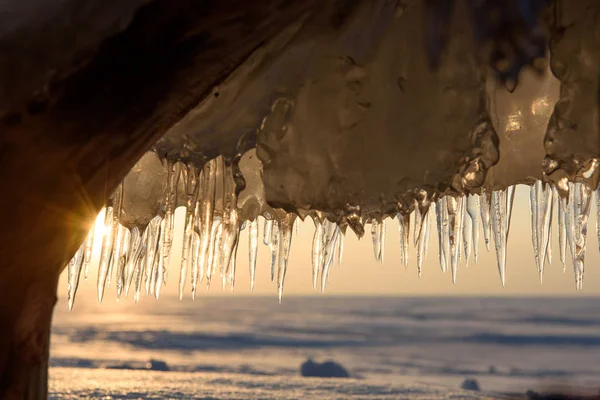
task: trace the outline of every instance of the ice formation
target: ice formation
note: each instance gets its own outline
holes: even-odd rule
[[[115,281],[116,297],[127,296],[132,288],[134,301],[138,301],[141,293],[159,298],[161,288],[174,271],[168,272],[173,236],[173,223],[166,223],[173,215],[174,207],[180,205],[186,208],[180,269],[178,275],[171,278],[178,281],[180,298],[184,297],[188,283],[192,299],[201,284],[210,285],[212,279],[220,279],[223,286],[228,283],[233,287],[235,281],[237,248],[241,230],[248,228],[251,289],[254,285],[261,231],[265,248],[271,255],[269,267],[281,302],[294,230],[295,213],[269,207],[245,221],[241,220],[237,200],[239,193],[245,194],[234,177],[234,168],[221,157],[210,159],[202,169],[161,161],[155,153],[148,153],[138,164],[156,167],[165,164],[166,174],[165,194],[156,216],[147,215],[146,219],[128,217],[122,206],[127,203],[128,186],[124,182],[115,193],[105,210],[101,229],[93,225],[87,238],[68,265],[68,289],[69,309],[73,306],[81,275],[86,273],[94,240],[101,241],[101,254],[98,277],[98,300],[102,301],[106,289]],[[400,259],[391,262],[408,267],[408,253],[411,245],[415,246],[417,272],[421,277],[423,260],[427,255],[427,246],[433,229],[437,228],[440,267],[445,272],[449,267],[453,283],[464,251],[464,264],[468,265],[471,253],[477,264],[480,229],[494,244],[501,283],[505,284],[507,250],[515,187],[460,196],[448,195],[423,203],[430,204],[421,210],[416,200],[411,208],[397,213],[394,217],[365,219],[360,222],[362,229],[355,230],[359,236],[369,223],[375,261],[384,263],[386,222],[396,219],[400,235]],[[559,192],[549,184],[536,181],[530,188],[531,228],[536,267],[542,280],[545,264],[550,263],[548,250],[553,224],[557,226],[562,264],[570,254],[577,290],[583,285],[588,218],[592,202],[592,189],[585,182],[568,183],[566,189]],[[348,222],[344,219],[334,222],[318,212],[309,214],[315,225],[311,254],[313,287],[325,291],[330,269],[334,262],[342,264],[343,242]],[[596,212],[600,215],[600,188],[596,192]],[[254,150],[250,150],[242,160],[254,157]],[[104,232],[103,237],[93,237],[97,231]],[[260,228],[259,217],[265,220]],[[596,233],[600,237],[600,225]]]
[[[495,250],[501,285],[506,284],[507,254],[515,184],[529,184],[534,264],[542,280],[545,266],[551,262],[551,240],[558,240],[561,263],[573,265],[577,289],[583,284],[588,217],[599,175],[598,87],[600,48],[595,2],[553,2],[551,17],[529,19],[541,9],[517,17],[525,25],[513,37],[492,37],[484,28],[494,15],[505,22],[524,10],[510,6],[501,12],[460,1],[444,15],[424,1],[358,1],[340,17],[339,5],[324,7],[321,18],[301,18],[262,45],[200,103],[178,120],[136,165],[105,205],[104,237],[93,237],[94,228],[69,265],[69,301],[72,306],[81,273],[87,276],[92,242],[102,240],[102,253],[98,278],[98,300],[113,285],[119,297],[131,293],[136,301],[143,292],[158,297],[165,282],[177,282],[181,297],[190,292],[193,298],[202,285],[234,285],[241,228],[248,229],[250,277],[253,288],[259,250],[270,254],[270,276],[282,298],[296,219],[312,218],[315,227],[311,253],[312,285],[324,292],[332,265],[342,263],[343,241],[349,227],[359,238],[370,233],[375,260],[415,266],[420,277],[432,235],[437,235],[439,265],[456,282],[461,266],[479,262],[481,230],[486,250]],[[172,253],[174,209],[183,205],[186,209],[181,266],[168,269]],[[385,260],[386,227],[396,220],[400,235],[400,260]],[[444,40],[434,34],[436,21],[444,26]],[[334,15],[343,21],[330,30]],[[409,260],[409,247],[415,247],[416,258]],[[600,198],[595,203],[600,214]]]

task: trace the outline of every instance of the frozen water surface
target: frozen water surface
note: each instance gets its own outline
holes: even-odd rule
[[[289,399],[304,398],[327,399],[456,399],[509,398],[507,393],[522,394],[528,389],[541,390],[553,387],[575,387],[597,393],[600,382],[600,317],[600,305],[595,298],[512,298],[445,298],[287,297],[281,305],[272,297],[206,297],[180,302],[177,295],[160,298],[160,308],[151,300],[136,305],[131,302],[111,305],[82,302],[69,314],[65,298],[58,304],[52,335],[50,389],[52,398],[148,398]],[[338,380],[300,377],[300,365],[310,357],[317,361],[334,360],[345,367],[354,378]],[[483,392],[464,392],[459,387],[466,378],[476,378]],[[170,371],[166,372],[145,370],[150,359],[165,361]]]

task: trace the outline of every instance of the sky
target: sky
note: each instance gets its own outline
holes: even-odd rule
[[[472,256],[469,267],[465,267],[463,258],[458,270],[456,285],[452,283],[450,270],[444,274],[440,269],[438,259],[437,230],[433,223],[428,256],[423,265],[423,273],[420,280],[417,273],[415,248],[411,245],[408,270],[400,265],[398,222],[387,219],[384,264],[375,261],[369,227],[360,241],[349,228],[345,238],[342,264],[332,268],[324,296],[349,295],[386,296],[470,296],[474,295],[495,296],[587,296],[600,294],[600,272],[595,210],[593,206],[589,220],[585,277],[582,291],[575,290],[572,262],[567,260],[565,273],[559,255],[557,224],[553,223],[552,242],[552,265],[545,270],[543,284],[540,283],[533,256],[529,204],[529,186],[518,186],[515,197],[508,245],[506,287],[502,288],[498,273],[496,257],[492,241],[489,253],[485,249],[483,231],[480,236],[478,265],[474,264]],[[286,295],[321,296],[320,292],[312,290],[311,250],[314,227],[312,220],[308,219],[301,223],[299,234],[293,236],[291,252],[285,284],[284,299]],[[199,296],[251,295],[248,265],[248,229],[242,232],[238,251],[236,280],[234,292],[228,286],[224,291],[216,281],[208,292],[203,284]],[[270,281],[270,252],[260,241],[254,295],[263,295],[277,297],[276,283]],[[167,285],[163,288],[162,295],[176,295],[178,287],[183,208],[177,211],[176,233]],[[97,266],[99,249],[95,248],[95,254],[88,281],[81,281],[77,301],[95,301]],[[67,296],[66,269],[60,281],[59,296]],[[107,290],[104,301],[116,302],[115,286]],[[185,290],[184,301],[191,301],[189,281]],[[151,297],[142,296],[141,302],[155,301]],[[259,235],[262,239],[262,226],[261,222]]]

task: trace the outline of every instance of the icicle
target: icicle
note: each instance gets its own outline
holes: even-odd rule
[[[344,244],[345,234],[340,229],[340,231],[337,242],[337,264],[339,267],[342,263],[343,254],[344,248]]]
[[[443,225],[448,223],[444,219],[444,210],[446,207],[446,202],[445,198],[442,198],[437,201],[435,205],[436,213],[436,221],[438,233],[438,243],[439,263],[441,268],[444,273],[447,269],[446,258],[444,250],[445,241],[444,230],[445,229]]]
[[[109,258],[109,265],[106,280],[106,286],[110,288],[113,271],[118,263],[117,257],[120,250],[121,241],[123,238],[118,236],[120,224],[119,223],[122,207],[124,191],[124,185],[122,182],[113,194],[113,203],[112,223],[110,227],[112,239],[111,254]]]
[[[204,166],[201,175],[201,180],[198,198],[200,204],[199,219],[198,217],[200,241],[197,260],[192,267],[192,299],[195,299],[198,283],[201,282],[205,271],[208,277],[210,265],[209,259],[212,257],[212,250],[211,245],[217,228],[220,223],[215,224],[214,219],[214,209],[216,186],[216,158],[207,162]]]
[[[238,240],[240,225],[237,208],[237,201],[236,186],[233,175],[233,169],[231,164],[226,164],[224,170],[223,177],[224,181],[223,200],[223,233],[220,257],[221,273],[224,285],[226,281],[226,277],[230,275],[229,272],[230,261]],[[292,227],[289,228],[291,232]]]
[[[450,259],[451,261],[452,279],[453,283],[456,283],[456,277],[460,251],[460,236],[462,229],[461,209],[462,205],[462,198],[458,198],[451,196],[446,196],[446,201],[447,205],[449,234]]]
[[[587,232],[587,226],[591,203],[592,192],[588,186],[582,183],[578,182],[573,185],[574,193],[574,197],[573,212],[574,216],[573,243],[573,262],[576,280],[576,286],[578,290],[582,289],[584,274],[584,268]]]
[[[321,292],[324,293],[326,285],[328,278],[330,268],[333,259],[340,230],[339,226],[332,222],[326,221],[327,227],[325,230],[325,241],[323,253],[323,262],[321,272]]]
[[[540,255],[540,243],[539,220],[539,211],[540,205],[539,206],[538,183],[539,182],[541,186],[541,181],[536,181],[535,184],[530,187],[530,210],[531,216],[532,238],[532,242],[533,248],[536,267],[541,280]]]
[[[423,217],[416,201],[415,202],[415,209],[414,213],[415,217],[414,221],[413,242],[413,246],[417,246],[423,224]]]
[[[467,198],[467,212],[469,215],[471,220],[472,246],[475,264],[477,264],[478,260],[479,231],[480,221],[481,217],[480,206],[480,199],[479,195],[469,195]]]
[[[138,302],[140,297],[140,293],[142,284],[142,280],[144,275],[144,267],[146,259],[148,242],[148,237],[150,233],[151,228],[149,224],[145,229],[141,239],[140,250],[139,254],[135,263],[135,268],[134,272],[135,278],[135,285],[134,302]]]
[[[424,255],[424,259],[428,259],[427,258],[429,247],[430,236],[431,226],[431,215],[430,208],[432,207],[429,207],[426,214],[425,229],[425,236]]]
[[[566,259],[567,245],[566,218],[566,214],[565,210],[566,206],[566,200],[560,197],[556,188],[554,188],[555,196],[557,198],[558,218],[558,231],[559,249],[560,259],[563,265],[563,272],[567,271],[566,270]]]
[[[573,242],[575,219],[574,204],[575,206],[575,196],[574,187],[573,183],[569,182],[569,194],[568,201],[566,209],[566,221],[567,241],[571,256],[572,260],[574,255],[574,247]]]
[[[279,231],[279,225],[278,221],[272,221],[271,234],[271,238],[269,244],[271,252],[271,262],[270,266],[271,280],[273,283],[275,274],[275,267],[277,264],[277,259],[279,247],[279,240],[280,236]]]
[[[490,200],[485,190],[482,190],[481,199],[480,206],[481,204],[481,217],[484,235],[484,240],[487,251],[491,250],[490,249],[491,224],[490,223]]]
[[[324,229],[323,225],[318,218],[314,218],[315,232],[313,237],[312,248],[312,273],[313,289],[317,289],[318,272],[321,267],[323,263],[322,258],[323,260],[324,234]]]
[[[117,299],[119,298],[124,285],[125,273],[126,273],[125,269],[128,259],[130,255],[130,250],[131,242],[132,238],[130,230],[120,225],[119,224],[118,236],[119,238],[117,242],[118,243],[117,248],[114,253],[114,257],[116,260],[116,279]]]
[[[382,263],[382,244],[381,231],[380,225],[383,223],[377,220],[373,220],[371,223],[371,234],[373,242],[373,245],[375,260]]]
[[[497,259],[499,272],[502,285],[505,286],[506,264],[506,255],[507,241],[510,228],[511,215],[512,211],[512,206],[514,199],[514,185],[505,190],[501,190],[492,192],[492,208],[491,219]]]
[[[165,229],[161,236],[161,252],[163,259],[163,267],[167,268],[169,264],[171,248],[172,248],[174,221],[174,213],[176,205],[178,184],[181,173],[181,164],[168,161],[167,164],[167,187],[164,201],[163,202],[165,213],[164,217],[165,221]],[[167,272],[165,269],[165,281],[167,278]]]
[[[89,267],[91,260],[93,248],[95,225],[92,225],[88,233],[84,246],[83,260],[83,264],[82,268],[84,269],[84,279],[87,280],[89,271]]]
[[[237,235],[238,239],[235,243],[232,254],[230,258],[230,262],[228,270],[229,271],[228,278],[232,293],[234,290],[235,285],[236,263],[237,257],[237,253],[239,242],[239,231]],[[240,227],[240,231],[242,230]]]
[[[117,289],[117,294],[119,298],[123,288],[125,290],[125,294],[127,297],[132,282],[134,278],[136,265],[137,261],[140,256],[142,249],[142,244],[143,234],[138,227],[134,227],[131,232],[131,238],[130,253],[127,260],[126,269],[126,273],[124,276],[123,286],[120,291],[118,286]]]
[[[418,217],[415,221],[415,232],[418,232],[417,241],[417,261],[418,275],[420,279],[422,275],[422,263],[424,258],[425,252],[426,235],[428,234],[427,229],[427,225],[429,221],[428,213],[429,209],[425,209],[424,213],[421,213],[418,207],[416,209],[416,213]]]
[[[285,215],[280,222],[279,233],[279,258],[277,280],[278,297],[279,303],[281,303],[287,268],[291,246],[292,232],[293,227],[296,216],[290,213]]]
[[[401,263],[406,269],[408,265],[409,238],[410,222],[410,214],[402,215],[397,213],[397,217],[399,224],[400,247],[401,259]]]
[[[468,200],[467,194],[462,199],[463,218],[462,235],[462,239],[464,247],[465,261],[465,265],[468,267],[472,250],[472,238],[473,234],[472,230],[473,226],[471,215],[464,210],[469,206],[467,206]]]
[[[84,260],[84,255],[85,251],[86,243],[83,243],[80,247],[74,256],[70,261],[67,267],[68,281],[68,308],[70,312],[73,307],[75,300],[76,293],[78,288],[80,277]]]
[[[160,216],[156,216],[149,224],[145,231],[148,231],[146,249],[145,267],[144,271],[145,281],[145,287],[146,295],[150,295],[150,288],[156,286],[152,284],[154,273],[154,269],[159,263],[155,263],[155,259],[160,241],[161,233],[160,231],[162,219]],[[166,227],[168,222],[163,225]]]
[[[194,230],[192,239],[191,260],[191,270],[192,280],[194,279],[194,275],[195,271],[200,271],[199,262],[199,257],[201,242],[200,234]]]
[[[258,216],[250,223],[249,234],[249,261],[250,283],[250,288],[252,292],[254,290],[254,286],[256,266],[257,255],[258,249]]]
[[[207,288],[210,288],[211,280],[214,272],[216,268],[217,260],[216,254],[218,250],[218,245],[222,230],[222,225],[220,216],[214,216],[212,221],[212,225],[211,230],[208,236],[209,246],[207,252],[206,272],[207,284]],[[195,290],[193,293],[193,299],[195,299]],[[201,271],[203,269],[201,265],[200,267]]]
[[[552,264],[552,231],[551,227],[552,223],[552,215],[551,217],[550,226],[550,230],[548,234],[548,243],[547,247],[546,258],[548,266],[551,266]]]
[[[451,266],[451,260],[452,254],[450,248],[450,219],[448,211],[448,200],[449,196],[445,196],[443,199],[444,208],[443,206],[442,232],[443,236],[443,252],[445,260],[445,264],[444,265],[446,269],[442,272],[446,272],[449,266]]]
[[[272,236],[273,220],[271,219],[265,219],[264,227],[263,232],[263,241],[264,245],[270,245],[271,240]],[[270,218],[270,214],[267,214],[267,217]]]
[[[540,239],[541,248],[540,249],[540,281],[541,281],[547,259],[546,259],[549,247],[550,234],[551,228],[553,205],[553,201],[552,190],[550,186],[546,185],[541,194],[542,201],[539,222],[540,226],[539,230],[541,234]]]
[[[193,255],[192,246],[194,238],[194,230],[197,219],[200,213],[200,204],[198,201],[199,189],[200,185],[199,183],[202,178],[198,173],[197,169],[193,166],[188,166],[183,170],[184,174],[186,193],[186,215],[185,219],[180,270],[179,289],[180,294],[183,293],[189,267],[192,262]],[[196,271],[192,271],[192,280],[194,280],[193,276]]]
[[[165,274],[166,268],[163,264],[164,260],[162,253],[162,247],[160,246],[161,240],[159,236],[157,243],[157,247],[155,257],[155,262],[156,266],[152,268],[155,269],[154,278],[154,283],[153,281],[152,286],[154,293],[155,299],[159,299],[160,293],[162,286],[165,282]],[[162,235],[165,231],[165,222],[164,218],[162,218],[159,225],[159,235]]]
[[[98,302],[102,302],[104,294],[105,285],[109,271],[109,266],[114,240],[114,235],[116,235],[116,231],[113,227],[113,207],[110,206],[106,208],[105,220],[104,223],[106,233],[103,239],[100,262],[98,272],[97,290]]]
[[[386,232],[386,221],[384,220],[383,219],[379,225],[380,249],[381,247],[380,260],[383,265],[384,261],[385,250]],[[337,240],[337,235],[336,238]]]

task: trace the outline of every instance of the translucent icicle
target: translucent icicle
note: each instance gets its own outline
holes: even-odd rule
[[[468,266],[470,260],[472,249],[472,238],[473,234],[472,230],[473,226],[471,217],[470,213],[464,211],[467,206],[468,199],[467,195],[462,198],[463,217],[462,238],[464,247],[465,261],[465,265]]]
[[[161,233],[160,231],[162,219],[160,216],[156,216],[149,224],[146,230],[148,231],[146,249],[145,268],[144,272],[145,278],[145,285],[146,295],[150,295],[150,288],[156,285],[152,285],[154,268],[158,265],[155,261]],[[167,227],[167,221],[164,226]]]
[[[456,283],[457,270],[460,251],[460,238],[459,236],[462,229],[462,224],[460,208],[461,208],[461,199],[451,196],[446,196],[446,201],[447,205],[449,234],[448,238],[449,240],[450,253],[452,276],[453,283]]]
[[[399,223],[400,249],[401,257],[401,263],[406,269],[408,266],[409,239],[410,223],[410,214],[403,215],[401,214],[397,214],[397,218]]]
[[[414,213],[415,215],[414,222],[413,243],[414,246],[417,246],[423,224],[423,217],[421,213],[420,209],[416,203],[415,201],[415,205],[416,204]]]
[[[439,263],[442,270],[444,273],[447,269],[446,258],[444,251],[445,238],[443,224],[448,221],[444,221],[444,209],[446,208],[445,197],[437,201],[435,205],[436,213],[436,222],[438,234],[438,243]]]
[[[220,248],[220,261],[222,272],[223,284],[226,278],[230,274],[229,268],[231,264],[231,257],[233,256],[235,248],[237,244],[240,229],[240,225],[237,208],[237,203],[236,186],[233,175],[233,170],[231,164],[225,165],[223,176],[224,182],[223,205],[224,205],[223,218],[223,227],[222,244]],[[289,228],[291,233],[292,227]]]
[[[575,217],[574,221],[573,244],[573,262],[575,273],[577,290],[581,290],[583,285],[584,271],[585,255],[587,235],[587,227],[591,204],[592,190],[586,185],[578,182],[573,185],[574,192],[574,212]]]
[[[560,259],[563,265],[563,273],[566,269],[567,238],[566,221],[566,199],[561,198],[558,194],[558,190],[554,189],[557,198],[558,218],[558,233],[559,249]]]
[[[187,166],[184,171],[184,175],[186,192],[186,214],[185,219],[180,270],[179,287],[180,296],[182,296],[187,278],[187,274],[191,264],[193,256],[192,245],[194,237],[194,229],[196,224],[196,220],[200,213],[200,204],[198,201],[200,177],[197,170],[194,166]],[[193,276],[195,271],[191,271]]]
[[[383,265],[384,262],[385,249],[386,233],[386,222],[384,219],[379,225],[379,232],[381,251],[380,256],[380,260]],[[338,229],[339,231],[339,226]],[[337,235],[336,238],[337,240]]]
[[[113,206],[106,207],[105,219],[104,224],[106,233],[102,241],[102,247],[99,267],[98,271],[97,290],[98,302],[102,302],[103,297],[104,295],[105,285],[109,271],[109,265],[114,242],[114,237],[116,234],[116,229],[113,229]]]
[[[332,222],[326,221],[326,223],[328,226],[325,232],[326,236],[324,249],[323,254],[323,263],[321,271],[321,292],[324,293],[330,269],[333,259],[340,230],[339,226]]]
[[[551,230],[552,222],[552,215],[551,217],[550,226],[550,230],[548,236],[548,243],[546,255],[546,259],[548,266],[551,266],[552,262],[552,228]]]
[[[134,227],[131,232],[131,238],[130,253],[127,260],[126,269],[126,273],[124,276],[124,281],[123,288],[121,288],[125,290],[125,295],[127,296],[135,274],[135,270],[136,264],[142,250],[142,236],[143,234],[138,227]],[[120,296],[121,292],[117,286],[117,295]]]
[[[424,259],[427,259],[427,257],[429,249],[430,233],[431,229],[431,210],[430,212],[431,207],[429,207],[426,214],[425,229],[425,235],[424,240],[425,238],[424,251]]]
[[[424,258],[426,237],[427,233],[428,215],[428,209],[425,210],[425,215],[421,214],[417,207],[417,215],[420,215],[421,217],[415,221],[415,224],[420,220],[421,225],[415,225],[415,231],[415,232],[419,232],[417,240],[417,263],[418,275],[420,279],[422,275],[422,263]]]
[[[313,289],[317,289],[318,273],[323,264],[324,230],[323,224],[316,218],[314,219],[315,227],[315,232],[313,237],[312,248],[312,273]]]
[[[573,238],[574,233],[575,217],[574,207],[575,201],[575,194],[574,187],[573,183],[569,182],[569,194],[568,201],[566,209],[566,224],[567,240],[570,253],[573,260],[574,251]]]
[[[119,226],[118,234],[117,247],[114,253],[114,257],[116,261],[116,280],[117,298],[119,298],[124,284],[124,278],[126,273],[125,269],[130,252],[131,238],[131,232],[126,228],[120,225]]]
[[[162,248],[160,245],[161,241],[159,236],[157,243],[157,246],[155,258],[155,262],[156,266],[154,267],[155,271],[154,275],[155,280],[152,284],[153,289],[155,298],[159,300],[160,293],[162,286],[165,282],[165,274],[166,268],[163,263],[164,263],[164,259],[162,255]],[[163,232],[165,232],[165,221],[163,217],[160,222],[159,233],[162,237]]]
[[[279,225],[278,221],[272,221],[271,233],[271,237],[269,245],[271,252],[271,263],[270,265],[271,281],[274,281],[275,271],[275,267],[277,264],[277,259],[279,248],[279,240],[280,236],[279,231]]]
[[[538,273],[541,279],[540,256],[540,243],[539,220],[539,210],[540,206],[539,203],[538,186],[538,182],[541,186],[541,181],[536,181],[530,188],[530,210],[531,218],[532,240],[535,262]]]
[[[198,260],[192,268],[192,297],[194,300],[198,284],[202,279],[205,272],[208,276],[211,264],[209,260],[212,255],[211,245],[217,228],[220,224],[220,220],[216,225],[214,222],[214,209],[216,186],[216,158],[207,162],[204,166],[202,171],[198,199],[200,206],[198,222],[200,239],[198,255]]]
[[[541,235],[540,237],[541,241],[540,256],[540,265],[541,269],[540,274],[540,282],[542,279],[545,264],[547,260],[547,256],[549,247],[553,206],[553,198],[551,186],[546,185],[541,194],[542,202],[540,212],[540,219],[539,219]]]
[[[448,200],[449,196],[447,196],[442,199],[444,207],[443,208],[442,230],[443,240],[443,252],[445,260],[444,268],[447,268],[442,272],[446,272],[448,268],[451,264],[452,253],[450,247],[450,219],[448,211]]]
[[[383,223],[374,219],[371,223],[371,233],[373,244],[374,256],[376,261],[381,262],[382,260],[382,246],[381,242],[382,242],[380,225]]]
[[[191,275],[194,280],[194,274],[200,270],[199,263],[199,258],[201,242],[200,235],[198,232],[194,231],[193,234],[191,255]]]
[[[93,224],[88,233],[84,246],[83,260],[83,264],[82,268],[84,269],[84,279],[87,280],[89,271],[89,267],[91,260],[92,255],[94,238],[95,227]]]
[[[480,204],[480,196],[475,194],[476,195],[469,195],[467,198],[467,213],[469,214],[471,221],[472,245],[473,252],[475,264],[477,264],[478,260],[478,253],[480,222],[481,217]]]
[[[67,267],[68,279],[68,308],[70,312],[74,305],[76,293],[78,288],[81,273],[84,260],[84,255],[86,243],[84,242],[80,247],[74,256],[70,261]]]
[[[490,215],[490,200],[485,190],[482,190],[481,199],[480,206],[481,204],[481,218],[484,235],[484,240],[487,251],[491,250],[490,249],[491,232]]]
[[[258,218],[256,218],[250,223],[249,232],[249,261],[250,283],[250,288],[252,292],[254,289],[255,276],[257,255],[258,249]]]
[[[167,187],[165,197],[163,204],[165,213],[164,217],[165,221],[165,229],[161,236],[161,252],[163,259],[163,266],[166,268],[169,264],[173,238],[174,220],[174,213],[176,205],[178,184],[181,172],[181,164],[168,161],[167,164]],[[167,275],[167,271],[165,271],[165,281]]]
[[[211,287],[210,286],[212,277],[214,272],[216,268],[217,260],[217,255],[219,240],[221,233],[222,229],[221,218],[217,216],[213,217],[211,230],[208,236],[209,246],[207,252],[206,272],[207,284],[207,288]],[[193,299],[195,299],[195,291],[193,291]],[[202,270],[202,266],[199,268]]]
[[[231,289],[232,293],[233,291],[235,286],[236,264],[237,257],[237,253],[239,242],[239,231],[237,237],[232,254],[230,258],[230,262],[228,270],[229,271],[228,275],[228,279]]]
[[[278,297],[279,303],[281,303],[288,263],[291,246],[292,232],[293,227],[296,216],[290,213],[285,215],[280,222],[279,235],[279,258],[277,280]]]
[[[273,220],[269,219],[265,219],[263,233],[263,243],[268,246],[270,244],[272,236]]]
[[[339,267],[342,263],[343,254],[344,248],[344,244],[345,234],[340,229],[340,231],[337,242],[337,264]]]
[[[507,241],[510,228],[510,222],[514,197],[514,185],[505,190],[501,190],[492,192],[491,204],[492,212],[492,227],[499,272],[502,285],[505,286],[506,264],[506,255]]]
[[[139,254],[135,263],[135,268],[134,272],[135,278],[135,284],[134,303],[139,301],[142,284],[144,273],[144,269],[146,258],[148,242],[148,236],[150,233],[150,223],[145,229],[142,237]]]

